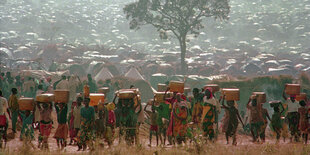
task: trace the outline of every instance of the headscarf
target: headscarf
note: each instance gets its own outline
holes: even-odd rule
[[[186,100],[186,96],[185,95],[181,93],[177,93],[176,96],[180,96],[181,100],[187,101]]]
[[[207,87],[206,89],[205,87],[205,92],[207,89],[210,93],[210,99],[212,99],[214,97],[212,92],[212,88],[211,87]]]
[[[115,109],[115,107],[114,103],[109,103],[107,106],[107,110],[110,111]]]

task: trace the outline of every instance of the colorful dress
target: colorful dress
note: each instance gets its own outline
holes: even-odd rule
[[[41,141],[44,137],[47,138],[48,138],[51,132],[52,126],[52,122],[53,124],[51,117],[52,108],[43,109],[39,108],[40,114],[40,132],[39,141]]]
[[[198,99],[194,98],[192,102],[193,102],[192,118],[192,120],[195,124],[199,124],[201,121],[202,113],[203,109],[201,103],[202,102]]]
[[[90,107],[85,107],[81,108],[81,125],[80,132],[78,134],[78,140],[77,140],[79,145],[86,144],[87,140],[88,141],[94,140],[94,136],[93,129],[95,117],[95,109],[93,107],[89,106]]]
[[[173,119],[172,123],[173,127],[172,126],[173,132],[173,136],[177,138],[180,137],[185,137],[187,130],[187,122],[186,118],[188,117],[187,105],[186,103],[182,101],[182,102],[178,103],[180,102],[175,103],[173,110]]]
[[[209,138],[210,140],[214,138],[215,135],[214,126],[217,121],[217,111],[221,111],[220,110],[219,102],[211,95],[211,98],[208,99],[206,96],[203,98],[203,104],[202,102],[203,108],[203,109],[201,121],[203,127],[204,135],[205,136]]]
[[[202,110],[206,111],[206,113],[203,118],[202,124],[203,126],[204,136],[210,138],[208,139],[213,139],[215,135],[214,129],[213,125],[214,127],[216,112],[216,107],[214,105],[207,103],[205,103],[203,108],[205,108]]]

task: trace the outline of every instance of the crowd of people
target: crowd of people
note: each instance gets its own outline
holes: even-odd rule
[[[131,144],[139,144],[139,131],[140,125],[144,123],[149,124],[149,146],[152,146],[152,136],[156,135],[156,145],[180,145],[183,143],[190,143],[202,135],[205,141],[214,142],[217,140],[221,128],[226,138],[228,144],[231,136],[233,145],[237,145],[237,131],[241,128],[248,130],[253,139],[254,143],[261,142],[265,142],[267,125],[275,134],[278,143],[281,137],[285,139],[288,134],[287,127],[290,132],[291,139],[289,140],[299,142],[302,137],[304,143],[307,143],[309,128],[309,114],[307,104],[307,99],[303,100],[297,101],[295,95],[291,95],[287,97],[283,90],[283,98],[286,102],[282,103],[279,101],[270,103],[274,111],[271,117],[258,99],[255,95],[250,96],[247,106],[248,115],[244,116],[239,113],[237,101],[231,100],[226,100],[225,94],[217,97],[211,87],[203,88],[193,88],[191,94],[176,92],[170,92],[169,86],[164,94],[162,100],[155,98],[149,101],[143,108],[141,103],[136,104],[133,100],[124,100],[120,99],[116,102],[114,92],[120,88],[112,87],[111,80],[107,80],[105,84],[98,86],[89,74],[88,79],[86,83],[89,87],[89,92],[93,93],[97,92],[99,87],[109,87],[111,91],[107,95],[107,101],[96,106],[89,106],[91,100],[88,95],[83,94],[83,83],[75,76],[62,76],[60,80],[52,83],[50,79],[42,79],[38,80],[32,77],[24,79],[19,76],[14,77],[8,72],[5,74],[1,72],[0,81],[0,125],[5,127],[5,136],[10,123],[12,133],[17,134],[17,123],[21,121],[20,139],[35,148],[32,142],[35,138],[35,130],[39,130],[38,143],[38,147],[42,149],[49,149],[48,142],[53,126],[57,126],[53,137],[56,140],[58,148],[63,149],[68,145],[77,145],[79,151],[88,149],[95,150],[94,141],[97,139],[101,140],[111,146],[117,136],[116,129],[119,128],[119,143],[122,139],[122,135],[126,135],[125,140]],[[18,98],[22,96],[35,98],[38,95],[45,93],[51,93],[57,89],[66,89],[70,91],[69,103],[50,103],[37,102],[32,110],[21,111],[19,108]],[[52,112],[56,112],[57,120],[53,120],[52,116]],[[222,110],[224,111],[224,116],[220,119],[219,117]],[[132,85],[130,89],[135,88]]]

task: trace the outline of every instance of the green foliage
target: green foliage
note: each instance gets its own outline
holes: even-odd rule
[[[189,33],[198,35],[203,26],[201,22],[203,18],[208,17],[214,17],[215,19],[226,20],[228,19],[228,15],[230,11],[229,0],[140,0],[129,4],[125,6],[123,10],[126,15],[126,17],[130,22],[130,29],[139,29],[143,25],[149,24],[154,26],[160,34],[160,36],[167,37],[164,33],[168,31],[172,31],[178,38],[183,35],[187,35],[188,31]]]

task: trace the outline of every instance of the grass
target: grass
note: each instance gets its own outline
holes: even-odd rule
[[[306,155],[310,154],[310,145],[296,144],[271,144],[267,143],[263,144],[255,144],[249,143],[249,145],[242,145],[236,146],[219,144],[215,143],[215,144],[211,143],[203,144],[199,147],[192,143],[192,144],[180,146],[168,147],[154,147],[150,148],[143,145],[135,146],[130,147],[125,144],[121,144],[108,149],[109,148],[101,148],[97,147],[95,151],[91,152],[77,152],[75,153],[84,155],[88,154],[97,155],[101,154],[118,155],[164,155],[177,155],[198,154],[202,154],[231,155],[253,155],[262,154],[267,155],[271,154],[288,155]],[[19,154],[24,155],[33,154],[37,155],[70,154],[74,153],[67,153],[64,151],[54,151],[48,152],[36,150],[32,150],[26,147],[22,147],[18,149],[20,151],[11,151],[8,149],[0,151],[0,155],[4,154],[7,155]]]

